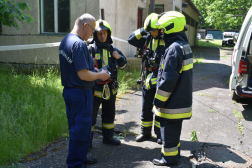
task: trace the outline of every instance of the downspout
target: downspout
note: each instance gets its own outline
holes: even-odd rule
[[[130,58],[130,52],[131,54],[130,50],[131,52],[130,48],[130,44],[128,42],[128,54]],[[131,34],[131,21],[130,19],[130,23],[129,26],[130,24],[129,34]]]

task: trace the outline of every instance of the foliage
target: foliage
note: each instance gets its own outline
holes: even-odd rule
[[[58,72],[51,69],[42,73],[34,72],[33,75],[19,74],[17,70],[4,68],[0,66],[0,140],[0,147],[1,151],[0,158],[0,167],[13,163],[19,162],[24,157],[31,153],[39,150],[45,147],[50,143],[68,133],[68,127],[64,101],[62,95],[62,89],[60,77]]]
[[[12,1],[6,0],[0,0],[0,22],[4,25],[11,27],[15,27],[18,31],[19,27],[19,26],[16,20],[17,20],[23,23],[23,21],[27,21],[25,22],[30,23],[34,21],[34,20],[31,15],[23,13],[25,12],[23,12],[26,8],[28,12],[28,14],[31,9],[27,2],[16,2],[13,0]]]
[[[252,1],[250,0],[192,0],[200,12],[201,14],[199,28],[208,28],[223,29],[221,30],[228,29],[240,29],[247,13],[249,9],[252,5]]]

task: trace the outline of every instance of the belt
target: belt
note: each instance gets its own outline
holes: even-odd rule
[[[151,71],[158,69],[157,67],[145,67],[146,70]]]
[[[108,85],[111,81],[109,78],[107,81],[103,81],[98,83],[98,85],[103,85],[107,83]]]
[[[92,89],[92,87],[90,86],[75,86],[72,88],[85,89]]]

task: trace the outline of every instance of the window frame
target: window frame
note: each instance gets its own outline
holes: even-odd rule
[[[53,0],[54,2],[54,32],[45,32],[44,29],[44,15],[43,17],[44,8],[43,1],[45,0],[40,0],[40,4],[39,2],[40,6],[40,30],[41,34],[66,34],[70,32],[59,32],[58,29],[58,0]],[[69,1],[69,29],[70,27],[70,0]]]

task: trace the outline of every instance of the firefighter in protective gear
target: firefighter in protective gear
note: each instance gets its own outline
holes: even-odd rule
[[[156,91],[156,87],[158,70],[161,57],[164,53],[165,49],[164,48],[164,40],[162,39],[160,30],[157,28],[156,24],[158,20],[158,14],[152,12],[146,19],[144,23],[144,27],[141,28],[135,31],[130,35],[128,39],[128,43],[136,47],[140,48],[147,47],[147,50],[145,50],[142,60],[142,65],[145,60],[144,70],[142,76],[143,85],[142,94],[142,103],[141,126],[141,134],[135,138],[137,142],[141,142],[151,138],[151,132],[153,124],[153,112],[152,110],[153,106],[153,102]],[[155,115],[154,126],[154,131],[157,136],[157,143],[161,144],[160,124],[159,117]]]
[[[118,140],[113,138],[114,132],[115,107],[116,96],[118,88],[119,88],[117,80],[117,69],[121,69],[121,70],[125,68],[127,63],[126,58],[121,51],[111,45],[113,42],[111,36],[112,33],[110,25],[105,21],[100,19],[96,22],[96,26],[95,30],[93,34],[94,37],[91,43],[88,47],[90,54],[92,55],[95,67],[100,71],[103,70],[107,70],[110,74],[111,78],[106,81],[96,81],[93,91],[94,91],[93,111],[92,128],[92,133],[91,135],[93,140],[93,133],[100,104],[102,104],[102,116],[101,114],[102,121],[103,144],[119,145],[122,143]],[[90,148],[92,147],[92,139],[91,141]]]
[[[180,156],[180,138],[182,126],[182,121],[185,119],[190,119],[192,114],[192,79],[193,57],[192,51],[189,45],[184,29],[186,22],[184,14],[174,11],[170,11],[163,14],[158,20],[157,24],[164,34],[165,48],[165,53],[161,59],[157,82],[157,89],[154,101],[154,111],[156,115],[160,117],[160,129],[163,143],[161,153],[161,159],[154,159],[153,164],[162,166],[165,165],[169,165],[178,163]]]

